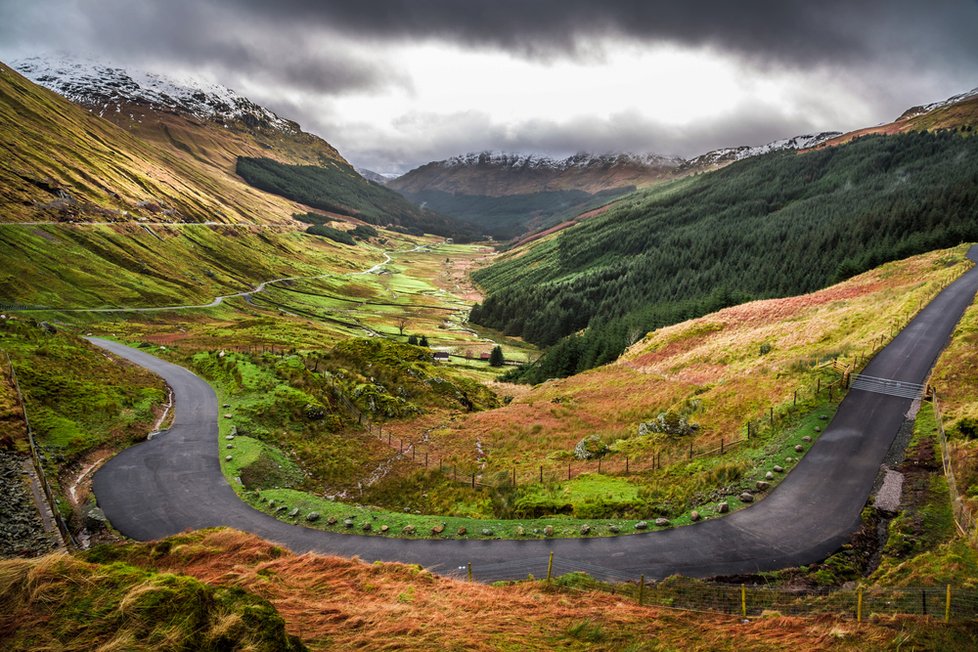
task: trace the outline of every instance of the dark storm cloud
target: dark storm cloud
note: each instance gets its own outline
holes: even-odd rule
[[[217,73],[228,86],[241,79],[327,94],[376,89],[387,85],[411,86],[407,77],[379,62],[355,56],[328,35],[316,30],[316,26],[297,19],[269,30],[270,22],[246,11],[238,11],[220,1],[173,0],[164,2],[133,2],[129,0],[92,0],[82,3],[59,0],[18,5],[14,0],[0,0],[0,44],[10,51],[33,55],[39,47],[125,64],[165,70],[174,66]]]
[[[591,0],[392,0],[323,2],[319,0],[210,0],[278,25],[298,22],[379,39],[431,39],[503,49],[529,56],[587,56],[593,52],[591,37],[619,36],[646,42],[662,42],[711,47],[767,62],[804,66],[897,56],[953,60],[965,56],[973,63],[978,55],[978,4],[971,0],[820,0],[757,0],[753,1],[707,0],[692,2],[634,0],[595,2]]]
[[[0,42],[57,38],[68,46],[80,41],[120,55],[153,52],[190,60],[208,55],[229,66],[239,61],[244,51],[261,53],[263,65],[289,70],[288,62],[315,37],[321,42],[318,57],[343,61],[342,54],[328,48],[331,36],[379,41],[445,40],[462,46],[500,49],[530,57],[601,56],[601,39],[618,37],[649,43],[666,43],[713,48],[767,64],[805,67],[891,59],[916,62],[920,68],[974,66],[978,61],[978,3],[973,0],[756,0],[752,1],[710,0],[691,2],[635,0],[595,2],[588,0],[173,0],[164,1],[92,0],[80,3],[63,0],[31,2],[0,0]],[[359,61],[355,80],[368,85],[386,80],[383,68]],[[353,80],[341,77],[336,82],[349,85]]]

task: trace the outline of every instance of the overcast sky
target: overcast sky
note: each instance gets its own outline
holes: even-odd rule
[[[892,120],[909,107],[978,87],[978,0],[677,1],[503,0],[395,0],[336,2],[325,0],[0,0],[0,56],[4,61],[58,51],[155,72],[196,76],[229,86],[330,141],[354,164],[383,172],[401,172],[428,161],[484,149],[566,155],[581,151],[624,151],[692,155],[723,146],[761,144],[783,137],[828,130],[846,130]]]

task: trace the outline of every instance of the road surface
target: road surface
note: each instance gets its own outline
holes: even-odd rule
[[[163,376],[174,390],[175,420],[167,434],[124,450],[96,473],[93,485],[98,502],[113,525],[124,535],[141,540],[158,539],[189,529],[224,525],[259,535],[298,552],[311,551],[380,560],[416,563],[443,574],[457,574],[471,561],[475,578],[486,581],[545,575],[548,553],[554,551],[556,571],[582,570],[604,579],[661,578],[676,573],[699,577],[760,572],[818,562],[836,551],[859,525],[859,519],[881,465],[909,409],[912,398],[852,388],[821,436],[786,479],[755,505],[722,518],[675,529],[616,537],[549,540],[412,540],[325,532],[283,523],[242,503],[223,476],[219,465],[218,406],[211,386],[185,369],[117,343],[92,338],[93,343]],[[978,286],[978,266],[939,293],[864,369],[865,376],[908,384],[923,383],[965,309],[972,303]],[[978,262],[978,247],[973,247],[968,257]]]

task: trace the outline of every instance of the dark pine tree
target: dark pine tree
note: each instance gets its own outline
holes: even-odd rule
[[[490,354],[489,362],[490,366],[497,367],[503,366],[505,361],[502,349],[498,344],[492,350]]]

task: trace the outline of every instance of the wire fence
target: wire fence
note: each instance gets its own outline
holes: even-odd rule
[[[959,532],[974,542],[978,539],[974,514],[967,502],[963,499],[959,491],[953,467],[938,398],[936,390],[931,389],[936,422],[938,427],[942,462],[944,473],[947,480],[954,519]]]
[[[500,488],[507,485],[514,486],[536,483],[544,484],[568,481],[587,473],[624,476],[660,470],[672,464],[729,453],[752,441],[767,441],[787,419],[809,409],[821,399],[833,400],[842,398],[854,368],[870,360],[883,341],[881,337],[867,350],[852,354],[848,362],[833,358],[825,360],[813,359],[810,366],[818,372],[811,385],[794,390],[788,402],[780,406],[768,408],[763,415],[745,421],[743,433],[732,436],[706,437],[707,442],[699,447],[691,441],[658,448],[639,455],[612,453],[593,459],[570,458],[559,461],[549,460],[543,464],[515,464],[507,468],[488,468],[475,461],[460,464],[451,454],[444,453],[423,438],[411,438],[396,434],[381,423],[374,422],[348,400],[343,408],[356,418],[367,434],[387,444],[403,459],[433,471],[437,470],[450,480],[476,487]],[[826,379],[820,371],[830,371],[836,374],[835,380]]]
[[[57,501],[44,472],[43,455],[37,443],[29,417],[27,408],[12,361],[5,350],[4,355],[9,371],[9,379],[15,390],[19,404],[21,408],[25,425],[34,468],[42,489],[53,519],[57,527],[61,540],[61,544],[65,547],[78,545],[62,516],[58,506]]]
[[[744,618],[775,614],[790,616],[804,616],[828,614],[863,621],[875,615],[907,615],[932,617],[948,622],[969,621],[978,618],[978,588],[949,585],[892,587],[871,586],[829,590],[816,590],[752,584],[731,584],[676,577],[656,582],[634,573],[579,561],[564,561],[552,554],[547,557],[535,557],[484,565],[468,564],[457,569],[456,575],[474,581],[514,580],[531,578],[541,580],[561,590],[578,591],[602,590],[634,600],[642,605],[681,610],[724,614]],[[581,573],[589,576],[582,580]]]

